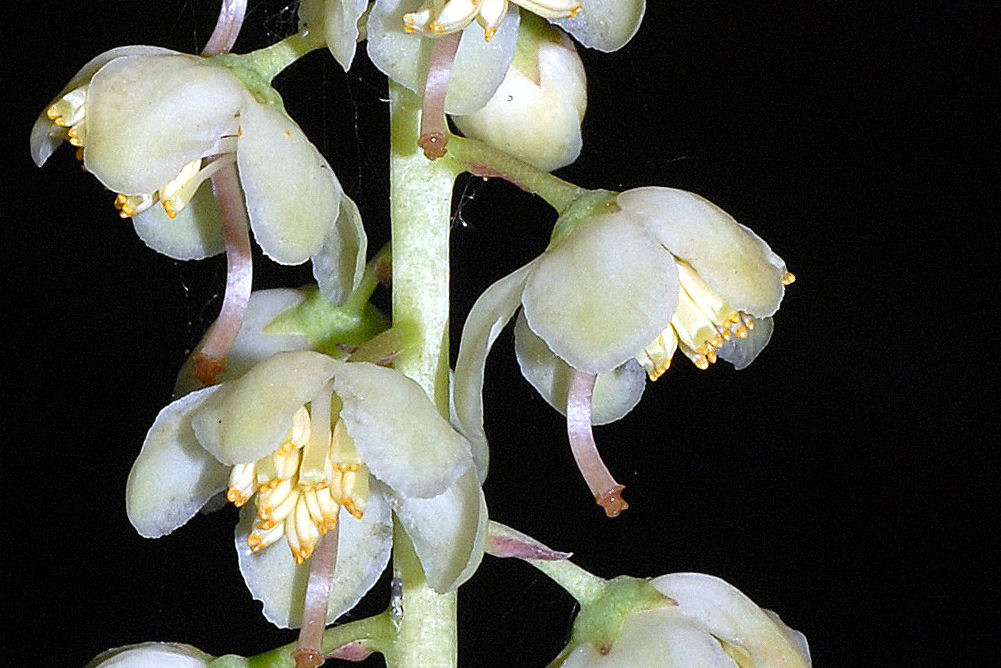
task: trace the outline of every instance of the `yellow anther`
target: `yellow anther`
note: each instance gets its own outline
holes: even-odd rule
[[[745,326],[741,326],[736,329],[736,334],[738,338],[743,339],[748,338],[749,334],[748,330]]]
[[[484,37],[486,42],[491,42],[497,32],[497,28],[493,27],[484,30]]]
[[[440,24],[433,22],[428,25],[428,30],[435,34],[444,34],[445,28]]]
[[[248,498],[235,489],[231,488],[227,491],[227,500],[233,503],[237,507],[241,507],[247,503]]]
[[[782,279],[782,284],[787,286],[795,282],[796,276],[792,273],[787,271],[784,275]]]
[[[693,360],[694,365],[701,370],[705,370],[709,368],[710,364],[706,357],[702,355],[696,355]]]
[[[582,5],[578,5],[567,12],[566,18],[576,18],[577,16],[583,9]]]

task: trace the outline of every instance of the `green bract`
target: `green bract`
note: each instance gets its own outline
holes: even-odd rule
[[[349,294],[362,275],[367,242],[356,207],[343,191],[330,166],[281,107],[276,92],[269,103],[251,93],[231,69],[213,60],[144,45],[114,49],[90,61],[37,120],[30,141],[35,163],[42,165],[60,142],[67,139],[80,148],[83,163],[105,186],[119,194],[116,204],[124,217],[133,217],[136,232],[152,249],[176,259],[199,259],[219,253],[224,247],[215,204],[205,180],[221,166],[237,163],[251,227],[264,253],[280,264],[299,264],[312,259],[316,278],[325,296],[337,303]]]
[[[442,33],[464,32],[451,74],[445,108],[449,114],[470,114],[484,106],[502,83],[514,56],[518,33],[519,11],[515,5],[507,6],[506,0],[489,0],[485,3],[497,8],[497,16],[488,20],[490,39],[486,39],[484,28],[472,23],[475,13],[455,24],[448,22],[442,26]],[[432,42],[419,34],[420,27],[406,21],[405,15],[422,15],[430,10],[422,0],[375,0],[365,21],[368,54],[374,64],[390,78],[417,93],[421,93]],[[571,19],[556,18],[544,11],[545,2],[518,2],[533,11],[537,10],[587,46],[603,51],[614,51],[625,45],[638,29],[645,9],[645,0],[580,0],[581,10]],[[351,64],[359,37],[358,23],[365,11],[366,3],[362,0],[303,0],[300,6],[300,18],[304,26],[323,28],[331,52],[346,70]],[[444,3],[432,3],[444,12],[449,12]],[[457,0],[474,8],[478,4],[463,0]]]
[[[558,29],[538,19],[526,16],[521,23],[516,55],[504,79],[485,106],[472,114],[454,117],[455,123],[464,135],[483,141],[545,171],[550,171],[575,161],[582,147],[581,126],[586,106],[586,78],[583,65],[571,41]]]
[[[694,666],[709,668],[805,668],[811,665],[807,642],[802,634],[789,628],[773,613],[760,608],[738,590],[721,579],[697,573],[676,573],[655,578],[649,584],[678,603],[678,606],[664,606],[633,612],[624,619],[617,637],[600,641],[600,647],[575,629],[573,639],[556,664],[564,668],[686,668]],[[600,615],[601,610],[590,610],[591,615]]]
[[[481,396],[485,359],[498,333],[522,306],[515,332],[517,357],[523,374],[549,403],[562,412],[566,408],[568,382],[574,371],[597,375],[591,421],[598,425],[618,419],[634,407],[644,389],[643,367],[653,379],[662,372],[677,346],[700,366],[716,354],[743,369],[767,343],[771,330],[771,318],[784,294],[783,281],[792,280],[783,263],[760,238],[711,203],[689,192],[650,186],[618,194],[611,211],[579,219],[539,257],[488,288],[476,302],[464,327],[455,373],[455,412],[461,429],[479,449],[485,448]],[[738,335],[736,321],[750,323],[749,315],[759,318]],[[700,352],[702,342],[711,348]]]
[[[486,507],[468,442],[440,417],[420,386],[393,370],[366,363],[345,363],[312,351],[275,353],[232,381],[190,393],[166,407],[156,418],[130,475],[126,491],[128,516],[140,535],[159,538],[184,524],[212,497],[232,485],[238,468],[270,468],[273,455],[293,428],[293,416],[309,403],[314,418],[324,411],[315,402],[332,388],[335,418],[341,421],[370,480],[363,481],[368,492],[362,513],[340,512],[337,533],[338,552],[328,616],[328,624],[352,607],[379,577],[389,558],[392,540],[392,510],[412,541],[430,586],[441,592],[451,590],[469,578],[481,559],[486,532]],[[285,549],[274,546],[252,551],[247,536],[261,528],[254,525],[254,513],[246,507],[236,531],[240,569],[254,597],[263,602],[266,619],[281,627],[298,626],[308,572],[307,565],[297,564]],[[304,471],[309,454],[302,454]]]

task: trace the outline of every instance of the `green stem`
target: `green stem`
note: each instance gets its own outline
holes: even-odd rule
[[[368,302],[380,281],[380,273],[383,269],[382,265],[391,258],[391,245],[387,243],[366,264],[362,278],[358,285],[345,302],[343,306],[346,310],[359,310]]]
[[[558,584],[583,606],[597,600],[605,590],[608,581],[591,573],[567,560],[525,560],[530,564]]]
[[[270,46],[238,56],[241,65],[255,71],[265,80],[269,82],[286,68],[307,54],[326,45],[325,39],[322,31],[308,29],[287,37]]]
[[[448,417],[448,398],[449,236],[452,189],[458,170],[448,160],[428,161],[417,146],[419,113],[419,101],[408,90],[390,81],[391,118],[390,196],[392,227],[392,291],[393,325],[410,334],[393,366],[420,384],[444,417]],[[386,658],[389,665],[406,668],[455,666],[457,661],[456,617],[457,605],[455,592],[442,595],[435,592],[426,584],[422,568],[405,533],[397,529],[394,539],[394,574],[402,583],[403,616],[399,621],[394,647]]]
[[[324,653],[329,654],[350,643],[361,642],[374,651],[381,651],[388,646],[392,632],[392,625],[387,611],[379,615],[332,627],[325,630],[321,648]],[[295,665],[291,656],[296,647],[296,642],[286,645],[246,659],[246,668],[291,668]]]
[[[530,192],[538,195],[554,208],[559,214],[563,214],[578,197],[588,191],[552,175],[478,140],[454,136],[449,136],[448,147],[448,155],[466,170],[476,175],[485,177],[499,176]]]

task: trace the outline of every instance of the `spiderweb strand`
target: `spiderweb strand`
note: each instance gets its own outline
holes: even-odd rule
[[[586,483],[594,495],[596,501],[604,510],[608,517],[614,518],[629,507],[627,502],[620,496],[624,486],[614,480],[601,458],[594,441],[591,424],[592,408],[592,399],[596,375],[575,371],[572,378],[568,395],[566,415],[568,434],[574,459]]]
[[[204,56],[213,56],[228,53],[232,48],[242,27],[246,11],[247,0],[222,0],[219,16],[213,32],[201,53]]]

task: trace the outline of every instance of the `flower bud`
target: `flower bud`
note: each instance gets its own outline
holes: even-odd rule
[[[454,117],[456,125],[466,136],[477,139],[542,169],[549,171],[572,163],[580,153],[582,142],[580,126],[586,107],[586,80],[583,65],[571,41],[563,32],[541,20],[525,15],[522,20],[514,59],[503,81],[486,105],[472,114]]]

